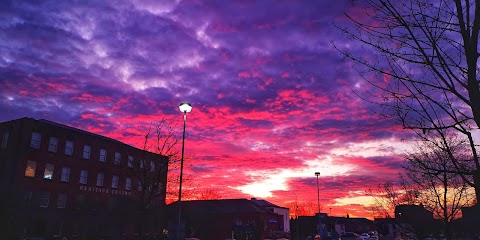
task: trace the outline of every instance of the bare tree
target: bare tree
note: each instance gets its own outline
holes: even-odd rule
[[[389,181],[379,184],[377,189],[369,189],[366,193],[374,198],[374,204],[370,208],[379,215],[388,218],[394,218],[394,214],[396,206],[405,205],[411,205],[420,204],[418,197],[418,189],[414,188],[408,184],[408,182],[403,175],[399,175],[399,182]]]
[[[296,212],[297,216],[314,216],[317,214],[318,210],[317,202],[315,201],[302,201],[300,202],[288,202],[287,207],[292,210],[290,211],[291,216],[294,213],[296,208]],[[323,206],[321,204],[321,210]]]
[[[442,220],[443,225],[442,229],[447,239],[452,239],[452,229],[451,224],[454,219],[458,218],[462,207],[471,205],[474,197],[466,183],[461,178],[458,174],[451,173],[450,169],[454,167],[447,153],[435,147],[431,142],[426,142],[418,145],[416,150],[408,155],[406,159],[407,161],[405,168],[407,176],[418,190],[419,198],[424,206],[433,213],[434,217]],[[455,143],[452,140],[449,144],[451,149],[456,153],[464,148],[461,144]],[[461,155],[456,158],[461,160]]]
[[[177,194],[175,186],[178,186],[178,176],[172,173],[176,169],[181,157],[178,147],[180,132],[178,126],[169,122],[165,117],[155,124],[150,125],[144,136],[143,149],[143,153],[138,160],[134,162],[133,167],[139,182],[138,196],[144,209],[148,209],[159,204],[165,204],[165,202],[158,202],[168,194],[175,196]],[[188,156],[185,159],[192,157]]]
[[[195,200],[217,200],[222,198],[221,194],[217,191],[213,189],[205,189],[196,194]]]
[[[458,0],[449,1],[443,0],[411,0],[405,1],[383,0],[366,0],[358,2],[365,8],[364,14],[355,16],[346,14],[349,21],[335,24],[345,35],[362,46],[361,52],[350,45],[343,47],[337,43],[334,47],[348,59],[353,62],[365,81],[375,88],[361,96],[366,99],[379,104],[383,109],[382,114],[395,119],[406,129],[413,130],[422,140],[429,141],[447,154],[452,164],[451,172],[459,175],[465,183],[475,189],[476,199],[480,199],[480,164],[474,131],[478,131],[480,124],[480,92],[477,78],[478,52],[477,48],[480,28],[480,1]],[[448,141],[452,135],[461,139],[468,151],[468,162],[457,159]],[[366,49],[371,54],[364,54]]]
[[[404,216],[401,218],[397,219],[395,215],[398,208],[404,206],[421,206],[422,202],[418,186],[412,185],[404,175],[399,175],[399,182],[390,181],[380,184],[377,189],[370,189],[367,193],[374,198],[374,204],[370,208],[378,214],[386,218],[395,218],[394,230],[399,232],[394,233],[399,234],[412,238],[417,239],[418,237],[426,235],[429,231],[428,226],[429,225],[426,221],[419,223],[416,218],[412,220],[409,216]]]
[[[440,230],[444,232],[448,239],[452,239],[452,230],[451,225],[452,221],[459,217],[461,208],[472,204],[474,199],[474,195],[471,188],[465,183],[459,175],[450,170],[454,167],[448,153],[436,147],[444,143],[442,139],[438,140],[440,143],[433,144],[431,141],[419,142],[415,149],[405,155],[405,165],[404,163],[405,174],[399,176],[399,183],[387,182],[379,186],[379,189],[375,191],[370,190],[369,195],[373,196],[375,200],[375,205],[371,207],[383,215],[390,218],[392,213],[400,206],[405,205],[417,205],[421,206],[432,213],[433,218],[442,220],[444,226],[438,226]],[[418,237],[430,233],[436,226],[433,224],[421,226],[420,224],[427,222],[427,218],[420,222],[416,219],[403,216],[405,222],[396,222],[401,230],[408,235]],[[455,139],[450,139],[448,143],[452,152],[458,160],[462,159],[463,151],[465,147],[461,142],[456,142]]]

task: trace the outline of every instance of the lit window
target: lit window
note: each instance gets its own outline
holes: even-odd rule
[[[5,132],[2,137],[1,147],[2,149],[6,149],[8,145],[9,132]]]
[[[113,175],[112,180],[112,188],[118,188],[119,178],[119,176],[115,175]]]
[[[41,134],[37,132],[32,132],[31,141],[30,146],[34,148],[39,149],[41,144]]]
[[[83,154],[83,158],[86,159],[90,159],[91,151],[91,146],[89,145],[85,145],[84,147]]]
[[[45,168],[44,175],[44,179],[52,179],[54,170],[54,164],[47,163]]]
[[[80,181],[78,181],[82,184],[87,184],[88,176],[88,171],[86,170],[81,170],[80,175]]]
[[[105,149],[101,149],[100,152],[100,154],[99,161],[104,162],[106,162],[106,158],[107,152]]]
[[[115,152],[114,166],[115,165],[120,165],[121,161],[121,154],[119,152]]]
[[[132,186],[132,179],[129,177],[127,177],[126,180],[125,189],[127,190],[131,190]]]
[[[40,207],[44,207],[44,208],[48,207],[49,204],[50,192],[45,191],[41,191],[39,197],[39,205]]]
[[[70,167],[63,167],[62,170],[61,177],[61,181],[64,182],[69,182],[70,172]]]
[[[128,163],[127,164],[129,168],[133,168],[133,161],[134,161],[132,156],[128,156]]]
[[[32,191],[24,191],[23,198],[24,196],[24,206],[26,207],[30,207],[31,205],[32,195]]]
[[[48,150],[48,151],[53,152],[57,152],[58,144],[58,138],[54,137],[50,137],[49,145]]]
[[[36,162],[34,161],[28,160],[27,163],[25,171],[25,176],[28,177],[35,177],[36,166]]]
[[[104,184],[104,174],[103,172],[99,172],[97,175],[97,179],[96,184],[98,186],[103,186]]]
[[[57,204],[57,208],[65,208],[66,204],[66,199],[67,195],[64,193],[59,193],[58,195]]]
[[[65,150],[65,154],[67,155],[71,155],[69,156],[73,155],[73,151],[74,145],[73,141],[69,140],[66,141]]]
[[[151,161],[150,164],[150,171],[153,172],[155,171],[155,165],[153,161]]]

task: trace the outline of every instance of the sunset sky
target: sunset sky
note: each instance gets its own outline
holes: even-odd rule
[[[200,1],[115,0],[101,1],[28,1],[9,0],[0,2],[0,122],[23,117],[43,118],[110,137],[141,148],[141,135],[150,124],[165,118],[182,126],[183,118],[177,107],[183,101],[191,102],[193,109],[187,116],[186,153],[195,156],[186,165],[186,171],[200,189],[215,189],[223,198],[261,198],[283,206],[295,201],[317,203],[316,171],[321,172],[319,183],[322,211],[337,216],[352,216],[371,217],[372,212],[365,207],[372,201],[364,192],[389,179],[395,179],[401,170],[402,154],[410,145],[409,132],[394,125],[393,121],[379,116],[377,107],[358,97],[370,88],[347,60],[343,59],[333,45],[367,56],[373,51],[348,40],[332,24],[348,24],[344,12],[361,17],[362,6],[352,6],[348,0],[326,1],[280,1],[276,0]]]

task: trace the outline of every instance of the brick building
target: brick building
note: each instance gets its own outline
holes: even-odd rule
[[[0,123],[0,215],[0,238],[41,237],[48,239],[66,237],[70,240],[75,239],[143,239],[161,234],[166,225],[165,212],[165,201],[168,161],[166,157],[136,148],[113,139],[46,120],[37,120],[30,118],[22,118],[16,120]]]
[[[218,200],[200,200],[182,201],[182,221],[185,221],[185,237],[209,240],[222,240],[227,239],[248,240],[278,239],[282,237],[288,237],[289,233],[283,231],[284,226],[283,215],[278,214],[248,199],[220,199]],[[169,205],[170,226],[175,228],[178,214],[178,201]],[[174,229],[169,235],[169,239],[177,239],[177,234]]]

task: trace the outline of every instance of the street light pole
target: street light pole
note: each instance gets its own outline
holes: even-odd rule
[[[319,226],[319,230],[320,236],[322,232],[322,228],[320,214],[320,208],[319,191],[319,180],[320,172],[315,172],[315,175],[317,179],[317,202],[318,210]]]
[[[182,207],[181,203],[182,185],[183,175],[184,155],[184,144],[185,140],[186,120],[186,114],[190,112],[192,109],[192,107],[190,103],[181,103],[179,107],[180,111],[180,112],[184,113],[184,120],[183,131],[182,144],[181,163],[179,181],[179,190],[178,201],[179,207],[178,220],[177,239],[180,240],[181,230],[181,223]]]

